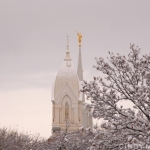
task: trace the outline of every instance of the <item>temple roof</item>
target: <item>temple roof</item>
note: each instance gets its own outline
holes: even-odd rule
[[[56,77],[55,84],[54,93],[54,97],[56,97],[56,96],[65,82],[67,81],[70,85],[73,90],[77,96],[78,98],[79,94],[79,81],[78,76],[76,72],[75,67],[73,65],[72,61],[64,61],[58,72],[58,73]]]

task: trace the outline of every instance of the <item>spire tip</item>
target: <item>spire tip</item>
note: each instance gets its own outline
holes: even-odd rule
[[[67,33],[67,38],[66,51],[66,55],[65,60],[72,60],[70,58],[69,45],[69,37]]]

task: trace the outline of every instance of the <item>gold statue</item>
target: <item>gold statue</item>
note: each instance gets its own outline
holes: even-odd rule
[[[79,46],[81,46],[82,36],[82,34],[77,32],[76,30],[78,37]]]

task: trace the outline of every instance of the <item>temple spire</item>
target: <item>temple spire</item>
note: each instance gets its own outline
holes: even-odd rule
[[[79,81],[83,81],[83,75],[82,62],[81,49],[82,35],[82,34],[77,32],[78,38],[79,51],[78,58],[78,63],[77,72],[79,79]],[[81,93],[82,97],[82,101],[85,102],[85,100],[84,93]]]
[[[79,81],[83,81],[83,75],[82,62],[81,49],[81,47],[82,43],[81,45],[82,39],[82,34],[77,32],[76,30],[78,38],[79,51],[78,58],[78,63],[77,72],[79,79]]]
[[[81,49],[81,45],[79,45],[79,50],[78,59],[78,63],[77,72],[79,79],[79,81],[83,81],[83,75],[82,62]]]
[[[69,45],[69,36],[67,34],[67,38],[66,51],[66,55],[64,60],[67,61],[67,60],[71,60],[70,56]]]

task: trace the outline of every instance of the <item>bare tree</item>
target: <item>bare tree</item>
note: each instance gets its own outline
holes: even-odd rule
[[[86,93],[88,100],[91,100],[91,104],[88,104],[87,107],[91,112],[94,118],[103,118],[105,121],[100,125],[104,130],[100,131],[95,137],[92,142],[94,145],[90,148],[97,149],[106,150],[114,149],[112,150],[123,149],[127,149],[127,147],[134,149],[136,147],[146,149],[150,148],[150,54],[147,54],[140,57],[140,49],[133,44],[129,46],[131,50],[127,57],[117,54],[116,56],[112,53],[109,52],[109,57],[108,59],[109,63],[102,58],[96,58],[97,65],[93,66],[99,71],[103,73],[103,77],[94,77],[94,80],[88,83],[84,80],[83,88],[82,92]],[[130,102],[133,106],[126,109],[118,104],[122,101],[122,102]]]

